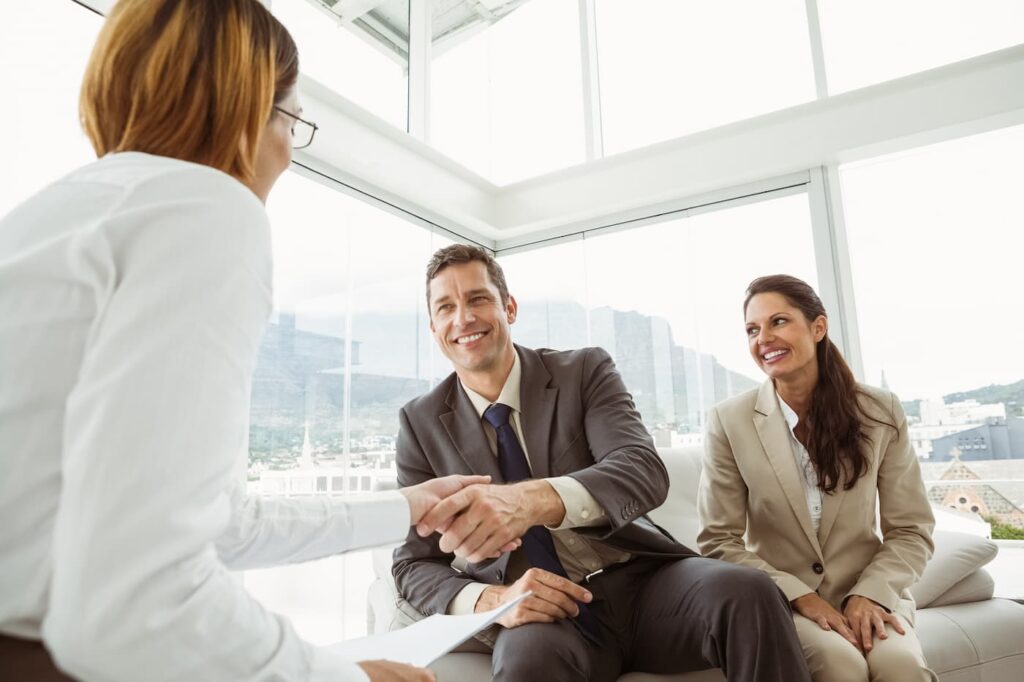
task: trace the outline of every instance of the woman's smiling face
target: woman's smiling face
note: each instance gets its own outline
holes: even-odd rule
[[[814,372],[817,368],[816,345],[827,333],[827,320],[823,315],[812,321],[808,321],[800,310],[789,303],[785,297],[777,292],[758,293],[750,299],[746,309],[745,320],[749,349],[752,357],[765,374],[774,379],[809,371]]]

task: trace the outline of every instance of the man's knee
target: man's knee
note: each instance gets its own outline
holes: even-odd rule
[[[785,600],[775,583],[765,572],[752,568],[721,562],[706,577],[701,586],[708,594],[723,603],[739,605],[759,605],[768,602],[783,604]]]
[[[501,631],[497,640],[492,661],[492,673],[495,680],[511,682],[536,682],[547,679],[568,680],[588,680],[590,676],[590,658],[587,644],[568,622],[548,623],[532,623]]]

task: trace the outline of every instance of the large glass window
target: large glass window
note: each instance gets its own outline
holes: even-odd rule
[[[908,411],[912,443],[919,456],[933,504],[980,516],[991,524],[994,537],[1007,537],[1000,524],[1024,529],[1024,330],[1020,309],[1020,257],[1024,249],[1024,205],[1019,188],[1024,186],[1024,126],[948,142],[842,167],[841,172],[865,372],[869,383],[887,385],[901,397]],[[1018,577],[997,583],[997,593],[1024,598],[1024,580]],[[1000,561],[1021,561],[1023,553],[1008,546],[1001,549]],[[977,478],[981,483],[942,482],[953,479]]]
[[[0,92],[4,93],[4,103],[0,110],[0,130],[4,130],[3,155],[5,162],[0,167],[0,215],[4,215],[17,204],[68,172],[95,159],[95,155],[79,124],[78,99],[84,69],[103,18],[67,0],[41,0],[29,3],[5,3],[0,24]]]
[[[808,101],[816,96],[804,0],[742,0],[686,2],[675,0],[597,0],[596,11],[604,148],[607,155],[680,136]]]
[[[430,141],[438,149],[469,168],[501,185],[584,161],[585,155],[582,110],[582,83],[577,0],[546,0],[524,3],[492,24],[468,3],[453,3],[454,8],[475,17],[473,25],[434,37],[431,82],[432,111]],[[515,7],[516,3],[480,3]]]
[[[838,93],[917,72],[1024,42],[1024,4],[1017,0],[901,0],[895,2],[888,0],[818,0],[825,60],[830,93]]]
[[[450,241],[378,208],[295,173],[284,174],[267,202],[273,230],[275,313],[260,349],[252,393],[249,481],[252,493],[295,495],[350,495],[368,492],[381,483],[393,483],[396,475],[394,460],[399,408],[451,370],[435,350],[426,326],[423,273],[430,254]],[[264,603],[291,618],[300,634],[320,643],[365,634],[367,590],[373,578],[370,552],[356,552],[315,562],[246,573],[246,587]]]
[[[748,354],[741,307],[746,286],[756,276],[785,272],[817,285],[807,194],[802,193],[622,231],[591,236],[554,247],[527,251],[500,258],[512,292],[520,303],[519,317],[513,330],[514,338],[521,343],[559,348],[599,345],[611,353],[649,429],[661,446],[699,442],[706,411],[717,402],[757,385],[762,378]]]
[[[511,293],[519,305],[513,335],[515,342],[533,348],[571,349],[591,345],[587,317],[587,290],[586,263],[580,237],[567,242],[498,257]]]
[[[271,9],[292,35],[300,51],[300,68],[304,73],[402,130],[406,130],[408,53],[408,1],[390,2],[383,8],[374,8],[375,3],[338,3],[325,0],[272,0]]]

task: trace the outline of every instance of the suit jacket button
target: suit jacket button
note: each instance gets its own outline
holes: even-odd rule
[[[824,566],[819,562],[815,562],[811,567],[814,573],[820,575],[824,572]]]
[[[504,578],[504,574],[500,569],[496,574],[498,581],[503,582]]]

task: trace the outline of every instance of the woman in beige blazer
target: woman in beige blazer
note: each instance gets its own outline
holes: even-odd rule
[[[914,604],[907,588],[919,578],[934,548],[931,537],[934,521],[908,435],[905,415],[897,398],[890,392],[858,384],[829,336],[825,308],[811,287],[794,277],[778,275],[756,279],[749,287],[744,307],[750,353],[768,378],[761,387],[716,405],[708,415],[704,465],[698,504],[703,528],[697,540],[704,555],[765,570],[793,605],[795,625],[814,681],[839,682],[937,680],[927,667],[914,630]],[[880,519],[881,539],[876,532],[876,519]]]

